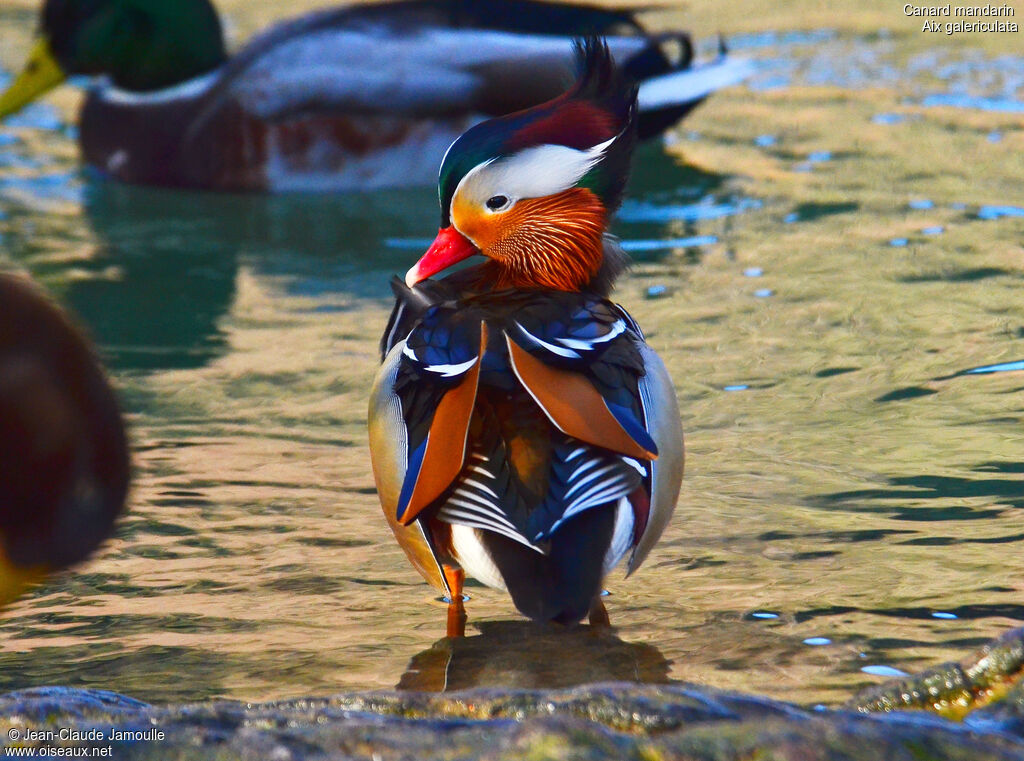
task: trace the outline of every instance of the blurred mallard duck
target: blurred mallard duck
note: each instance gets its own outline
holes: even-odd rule
[[[114,520],[124,507],[128,486],[129,466],[125,434],[116,399],[84,336],[54,304],[26,279],[0,272],[0,607],[47,574],[84,560],[110,534]]]
[[[324,10],[281,23],[255,38],[229,59],[219,18],[209,0],[47,0],[43,8],[39,36],[22,73],[0,98],[0,117],[13,113],[71,75],[103,76],[88,94],[81,114],[80,139],[85,161],[104,174],[131,183],[241,191],[333,190],[429,184],[436,180],[436,159],[459,134],[478,121],[538,104],[555,96],[572,74],[571,37],[590,32],[608,35],[613,54],[629,74],[640,82],[640,138],[656,135],[677,121],[712,91],[744,77],[747,64],[725,58],[695,66],[688,36],[681,32],[648,34],[628,11],[530,0],[416,0]]]
[[[382,342],[384,361],[370,398],[370,449],[384,515],[415,568],[450,599],[448,636],[463,634],[462,584],[466,573],[489,586],[507,589],[519,611],[534,620],[574,624],[589,615],[592,623],[608,623],[600,595],[604,577],[621,562],[634,572],[656,543],[674,511],[683,473],[683,438],[674,390],[666,369],[628,313],[608,298],[614,280],[625,265],[625,255],[605,233],[609,218],[620,202],[628,173],[636,129],[636,91],[613,65],[606,47],[592,39],[581,48],[583,74],[570,92],[552,102],[474,126],[450,147],[440,169],[441,228],[433,245],[395,288],[397,302]],[[486,261],[436,281],[431,276],[479,253]]]

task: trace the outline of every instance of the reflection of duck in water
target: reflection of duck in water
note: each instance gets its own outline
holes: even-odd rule
[[[606,297],[626,258],[603,232],[621,198],[634,142],[635,90],[621,77],[602,44],[593,39],[580,49],[584,73],[570,93],[549,103],[474,127],[449,148],[441,167],[442,228],[430,249],[396,286],[397,303],[381,345],[386,356],[370,399],[370,440],[375,478],[386,518],[415,567],[450,598],[448,636],[462,633],[461,587],[465,572],[489,586],[507,589],[517,609],[534,620],[576,623],[589,614],[592,623],[608,620],[599,596],[603,578],[622,561],[635,571],[656,543],[675,509],[683,471],[683,441],[675,395],[666,370],[630,316]],[[487,261],[438,281],[427,278],[479,252]]]
[[[26,280],[0,272],[0,605],[6,604],[45,574],[84,560],[111,532],[114,520],[123,508],[128,488],[129,466],[125,435],[117,402],[83,335],[55,305]]]
[[[405,261],[407,250],[387,247],[386,239],[418,235],[436,216],[436,197],[427,190],[394,190],[345,195],[216,195],[134,187],[100,181],[86,187],[84,211],[99,243],[89,260],[74,265],[94,276],[69,278],[59,285],[63,297],[82,318],[114,367],[135,369],[186,368],[201,366],[225,352],[227,343],[220,323],[233,304],[239,268],[276,275],[293,275],[319,283],[323,278],[379,270],[392,271]],[[385,296],[383,284],[380,293],[354,294],[375,298]]]
[[[442,692],[481,687],[526,688],[562,688],[588,683],[611,681],[628,681],[660,684],[669,683],[669,663],[658,649],[648,644],[623,642],[606,627],[581,626],[568,629],[559,626],[522,622],[479,622],[480,635],[443,639],[411,659],[397,686],[401,690]]]
[[[216,218],[210,212],[210,201],[195,195],[127,188],[110,183],[96,183],[87,188],[84,208],[89,223],[100,243],[88,261],[75,264],[94,276],[69,278],[61,287],[63,299],[79,314],[114,367],[133,369],[185,368],[201,366],[224,351],[225,341],[218,324],[229,309],[234,297],[237,268],[236,242],[219,237],[211,224]],[[228,220],[215,222],[226,227]]]
[[[90,92],[81,115],[80,138],[85,161],[113,177],[134,183],[232,190],[316,190],[429,184],[435,178],[436,158],[468,126],[481,119],[532,106],[558,94],[572,65],[570,38],[583,33],[609,34],[615,56],[642,85],[640,135],[654,135],[671,125],[714,90],[742,78],[742,66],[724,60],[699,67],[691,66],[692,52],[685,33],[647,34],[628,11],[521,0],[413,0],[323,11],[286,22],[257,37],[231,59],[227,58],[219,18],[208,0],[46,0],[41,19],[41,35],[21,76],[0,99],[0,117],[13,112],[73,74],[107,75],[111,81]],[[661,49],[667,41],[682,49],[674,61]]]

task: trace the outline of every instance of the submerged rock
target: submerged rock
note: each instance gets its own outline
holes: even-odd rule
[[[29,690],[0,698],[1,732],[57,732],[53,739],[25,741],[28,746],[111,748],[113,758],[177,760],[277,759],[281,761],[323,759],[548,759],[746,759],[754,757],[782,761],[888,759],[892,761],[1021,759],[1024,755],[1024,742],[925,715],[870,716],[851,712],[810,712],[787,704],[700,688],[610,683],[557,691],[473,690],[443,695],[374,693],[251,704],[223,702],[163,707],[147,706],[113,694],[86,690]],[[98,729],[100,739],[74,740]],[[60,738],[60,729],[77,731],[69,740]]]
[[[414,692],[373,692],[252,704],[228,701],[155,707],[111,692],[54,687],[27,690],[0,696],[0,731],[8,746],[111,749],[109,757],[132,760],[190,761],[362,759],[388,761],[395,759],[482,760],[547,759],[726,761],[756,758],[766,761],[876,761],[1005,761],[1024,759],[1024,628],[1006,634],[961,663],[951,664],[862,693],[846,709],[814,711],[781,702],[688,685],[612,682],[557,689],[473,689],[444,693]],[[937,715],[935,711],[968,715],[961,723]],[[445,652],[444,640],[433,649]]]
[[[1014,629],[986,645],[962,661],[944,664],[916,675],[898,679],[860,693],[847,706],[865,712],[890,711],[904,709],[926,709],[950,718],[959,719],[970,713],[1007,697],[1010,692],[1019,693],[1022,687],[1021,678],[1024,673],[1024,629]]]

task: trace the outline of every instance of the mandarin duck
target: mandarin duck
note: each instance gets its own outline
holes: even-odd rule
[[[636,90],[613,62],[606,45],[592,37],[578,47],[582,73],[571,91],[547,103],[473,126],[450,146],[440,168],[441,229],[430,248],[401,281],[392,281],[397,300],[381,344],[383,363],[370,396],[369,426],[372,464],[383,512],[414,567],[449,600],[448,635],[464,633],[463,583],[466,573],[490,587],[507,590],[519,611],[533,620],[577,623],[589,614],[592,624],[608,621],[600,596],[604,577],[625,558],[627,574],[639,567],[661,535],[675,507],[683,473],[683,438],[675,393],[666,369],[628,313],[607,297],[627,258],[605,229],[624,192],[637,125]],[[486,260],[437,280],[430,277],[477,253]]]
[[[0,606],[5,605],[46,574],[82,561],[111,533],[115,518],[124,507],[128,487],[129,463],[125,433],[117,401],[86,339],[65,314],[25,279],[0,272]]]
[[[746,63],[721,57],[715,62],[695,66],[686,33],[647,34],[628,11],[527,0],[417,0],[331,9],[286,21],[261,34],[229,58],[219,18],[209,0],[45,0],[39,36],[22,73],[0,98],[0,118],[16,111],[71,75],[103,75],[87,96],[80,117],[79,138],[85,162],[102,174],[129,183],[239,191],[341,190],[427,185],[436,179],[435,157],[472,123],[544,102],[558,93],[572,66],[571,37],[586,33],[616,34],[608,43],[630,75],[641,82],[640,135],[653,136],[673,124],[711,92],[746,76]]]

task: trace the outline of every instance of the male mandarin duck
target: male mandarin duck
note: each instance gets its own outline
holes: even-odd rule
[[[105,75],[87,96],[80,119],[80,142],[85,161],[103,174],[130,183],[240,191],[339,190],[431,184],[436,176],[435,156],[473,123],[541,103],[558,94],[572,67],[571,37],[586,33],[616,34],[609,45],[629,74],[641,82],[640,137],[655,135],[673,124],[711,92],[744,77],[746,63],[721,57],[714,63],[695,65],[686,33],[648,34],[627,11],[526,0],[420,0],[349,7],[317,12],[274,27],[228,58],[218,15],[208,0],[45,0],[38,39],[23,72],[0,98],[0,118],[16,111],[71,75]]]
[[[46,574],[81,561],[111,533],[114,521],[124,506],[128,488],[129,464],[125,433],[115,396],[83,335],[54,304],[26,280],[0,272],[0,608]]]
[[[398,540],[419,572],[450,599],[448,636],[463,634],[462,586],[465,572],[491,587],[507,589],[519,611],[532,619],[576,623],[589,614],[592,622],[608,621],[600,597],[604,577],[624,558],[630,573],[642,563],[663,531],[676,505],[683,472],[683,438],[674,390],[664,366],[628,313],[607,297],[627,258],[605,229],[623,194],[637,127],[636,89],[614,65],[606,45],[590,38],[579,47],[582,72],[573,89],[550,102],[474,126],[451,145],[441,164],[439,188],[443,222],[435,241],[402,282],[392,282],[398,299],[382,341],[383,363],[371,395],[369,421],[372,462],[382,508]],[[428,278],[477,253],[487,260],[438,280]]]

